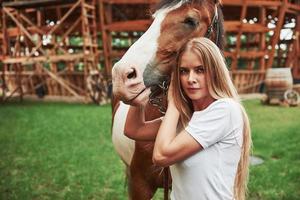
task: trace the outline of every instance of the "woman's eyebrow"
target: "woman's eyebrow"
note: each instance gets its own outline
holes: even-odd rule
[[[202,65],[198,65],[200,66],[196,66],[193,68],[206,68]]]
[[[178,68],[183,69],[188,69],[188,67],[181,66]]]

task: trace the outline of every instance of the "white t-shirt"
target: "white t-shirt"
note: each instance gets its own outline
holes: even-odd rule
[[[203,149],[185,160],[175,164],[170,167],[172,178],[172,186],[171,199],[174,200],[233,200],[233,187],[238,164],[240,158],[242,142],[243,142],[243,123],[242,112],[239,104],[232,99],[225,98],[217,100],[211,104],[204,110],[194,112],[190,121],[185,129],[196,141],[200,143]]]

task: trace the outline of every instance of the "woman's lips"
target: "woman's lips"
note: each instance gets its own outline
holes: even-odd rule
[[[191,91],[195,91],[200,90],[200,88],[186,88]]]

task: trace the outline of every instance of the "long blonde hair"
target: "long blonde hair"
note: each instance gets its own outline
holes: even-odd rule
[[[181,58],[184,52],[191,52],[199,56],[205,67],[205,74],[210,95],[215,99],[227,98],[231,98],[238,102],[241,108],[243,116],[243,143],[241,151],[241,155],[234,184],[234,198],[237,200],[243,200],[246,198],[249,169],[249,160],[252,143],[251,136],[250,126],[248,117],[242,104],[241,104],[239,96],[232,81],[223,56],[219,49],[213,42],[206,38],[194,38],[185,44],[178,53],[177,60],[177,64],[172,83],[173,88],[179,88],[179,90],[175,89],[173,91],[174,101],[177,109],[181,112],[179,126],[181,127],[185,127],[190,119],[194,111],[191,101],[184,92],[181,86],[180,80],[179,67],[181,63]]]

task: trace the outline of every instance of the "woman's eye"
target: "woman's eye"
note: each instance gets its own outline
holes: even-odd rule
[[[204,68],[200,67],[196,69],[196,73],[204,73],[205,72]]]
[[[180,69],[179,72],[181,74],[187,74],[189,72],[185,69]]]

